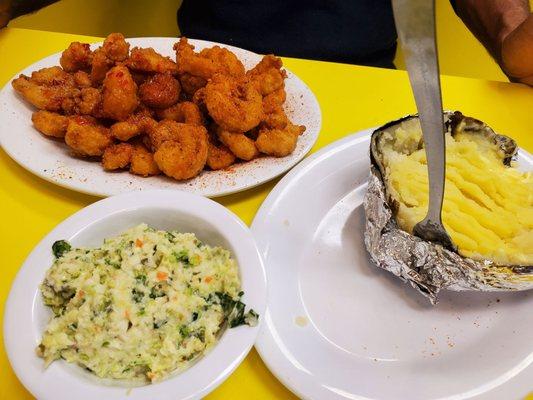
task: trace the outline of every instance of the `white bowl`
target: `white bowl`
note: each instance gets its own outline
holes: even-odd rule
[[[35,349],[52,314],[42,301],[39,286],[53,261],[51,246],[57,240],[64,239],[76,246],[96,246],[101,244],[104,238],[116,235],[129,228],[143,222],[158,229],[196,233],[199,239],[210,245],[220,245],[230,250],[238,263],[244,293],[243,302],[259,313],[261,321],[265,311],[266,301],[266,280],[264,267],[255,242],[249,230],[238,217],[214,201],[184,192],[157,190],[124,194],[99,201],[81,210],[61,223],[40,242],[27,258],[14,281],[6,304],[4,320],[4,339],[8,357],[16,374],[27,389],[38,399],[60,399],[93,400],[98,398],[113,399],[180,399],[195,399],[206,395],[226,379],[245,357],[255,341],[259,328],[244,326],[226,330],[214,347],[187,370],[160,382],[139,387],[129,388],[112,381],[101,380],[78,366],[58,360],[45,369],[43,359],[36,356]]]

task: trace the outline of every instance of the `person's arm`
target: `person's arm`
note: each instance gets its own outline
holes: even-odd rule
[[[505,73],[513,80],[525,83],[533,86],[533,19],[528,0],[456,0],[455,8],[457,13],[466,25],[487,49],[500,65]]]
[[[0,0],[0,29],[4,27],[8,24],[10,20],[19,16],[33,12],[38,10],[59,0]]]

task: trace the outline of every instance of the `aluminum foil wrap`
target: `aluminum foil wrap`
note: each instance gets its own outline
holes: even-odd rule
[[[368,187],[364,202],[366,216],[365,245],[374,263],[379,267],[389,271],[412,286],[429,299],[432,304],[437,304],[439,290],[512,291],[533,289],[533,266],[500,266],[489,260],[481,261],[466,258],[437,244],[425,241],[398,228],[393,212],[394,204],[387,194],[381,171],[381,166],[376,142],[383,131],[399,125],[403,122],[418,116],[408,116],[399,120],[387,124],[373,132],[370,151],[371,165]],[[477,133],[489,140],[502,152],[504,164],[509,165],[517,150],[515,142],[506,136],[496,134],[492,129],[482,122],[465,116],[458,112],[445,112],[445,121],[448,135],[456,129]]]

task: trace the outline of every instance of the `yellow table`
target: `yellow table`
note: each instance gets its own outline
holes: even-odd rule
[[[348,65],[292,59],[284,59],[285,65],[307,83],[318,99],[323,113],[323,128],[314,151],[352,132],[377,125],[415,111],[406,72]],[[0,307],[2,311],[12,282],[20,266],[31,249],[55,226],[68,216],[98,199],[94,197],[63,189],[34,176],[16,164],[4,152],[0,150],[0,252],[4,255],[1,262],[2,279],[0,279]],[[459,110],[483,120],[500,132],[515,138],[524,149],[533,152],[533,89],[520,85],[444,76],[442,83],[445,108]],[[21,29],[5,29],[0,32],[0,86],[8,83],[11,77],[28,65],[48,55],[62,50],[72,41],[96,42],[99,38]],[[291,399],[295,397],[278,382],[253,350],[234,374],[207,398],[212,399]],[[239,215],[249,225],[259,206],[276,182],[271,182],[246,192],[216,199]],[[22,386],[9,366],[2,340],[0,348],[0,400],[30,399],[31,395]]]

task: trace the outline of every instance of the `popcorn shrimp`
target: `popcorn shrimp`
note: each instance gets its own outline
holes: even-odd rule
[[[75,72],[79,70],[86,70],[91,67],[92,59],[93,54],[88,43],[72,42],[67,49],[63,51],[60,60],[60,64],[66,72]]]
[[[68,124],[68,117],[55,113],[47,111],[42,110],[32,113],[32,121],[36,129],[42,133],[47,136],[59,138],[63,138],[66,132]]]
[[[292,153],[296,146],[298,137],[305,129],[305,127],[295,125],[289,122],[284,129],[266,129],[264,128],[260,130],[255,144],[260,152],[277,157],[283,157]]]
[[[102,165],[105,170],[113,170],[122,169],[128,167],[131,161],[134,149],[130,143],[120,143],[111,145],[105,149],[102,158]]]
[[[133,70],[145,72],[164,73],[177,74],[177,64],[168,57],[165,57],[156,52],[153,48],[142,48],[134,47],[131,51],[129,58],[126,61],[126,65]]]
[[[255,158],[260,154],[253,140],[249,138],[242,133],[236,133],[227,131],[219,127],[217,130],[218,137],[223,144],[228,147],[233,154],[240,159],[247,161],[251,160]]]
[[[205,103],[210,115],[216,123],[226,130],[234,132],[246,132],[257,126],[261,120],[263,114],[262,107],[262,97],[253,85],[249,84],[246,80],[238,80],[230,78],[226,76],[217,74],[213,78],[207,85],[205,89]]]
[[[168,108],[157,110],[156,113],[157,117],[161,119],[168,119],[189,124],[196,125],[204,125],[204,120],[202,114],[199,108],[195,103],[191,102],[182,102],[174,105]]]
[[[137,86],[133,80],[129,71],[124,65],[117,65],[108,72],[103,83],[103,96],[102,105],[104,114],[108,117],[117,120],[125,120],[137,107],[139,103],[137,95]]]
[[[150,136],[155,147],[154,159],[158,166],[164,174],[178,180],[183,180],[192,178],[199,174],[206,164],[208,153],[208,143],[207,132],[204,127],[185,124],[180,124],[173,121],[163,121],[170,124],[165,136],[161,135],[157,137],[158,141],[154,141],[154,136]]]
[[[72,149],[75,154],[82,156],[101,156],[106,148],[112,144],[112,138],[109,132],[109,129],[97,124],[94,118],[86,116],[79,116],[70,118],[65,137],[65,142]]]

